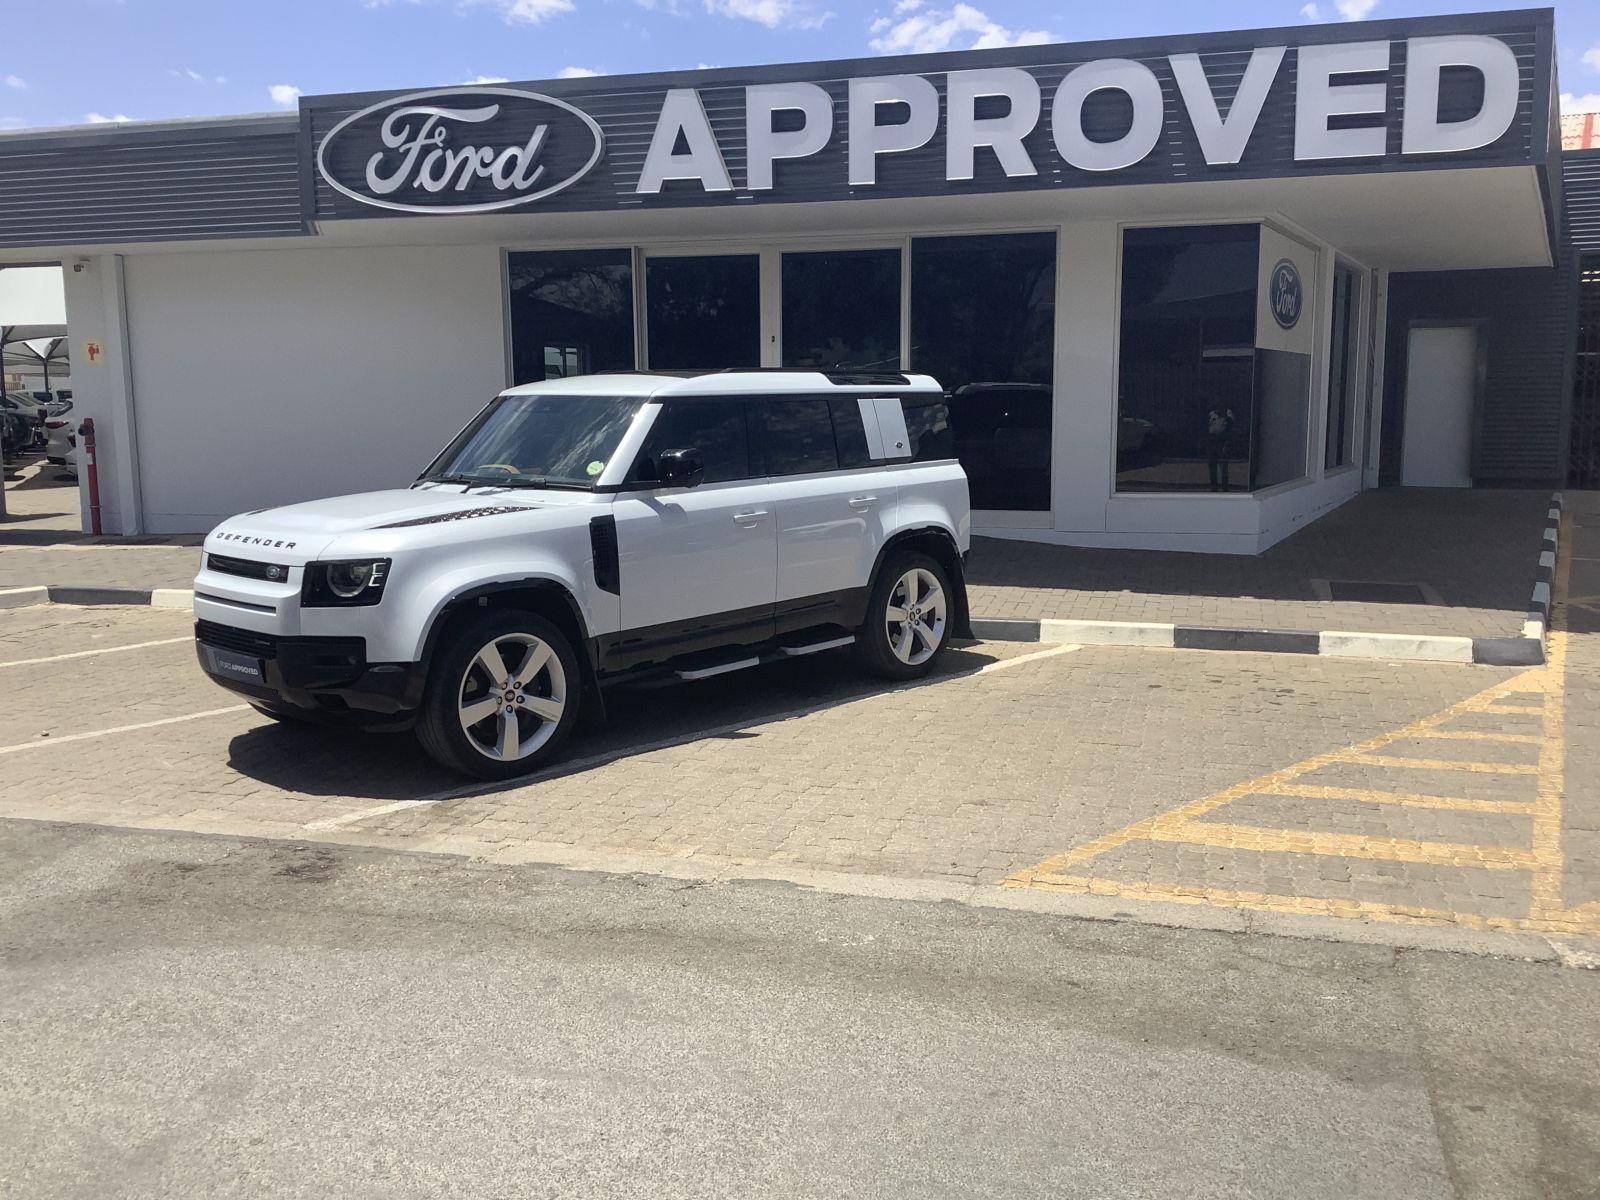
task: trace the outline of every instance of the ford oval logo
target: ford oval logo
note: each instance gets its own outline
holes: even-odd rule
[[[517,207],[557,193],[587,176],[602,156],[605,141],[600,127],[588,114],[556,98],[508,88],[475,87],[432,90],[387,99],[344,118],[321,140],[316,157],[319,173],[335,190],[363,204],[407,213],[482,213]]]
[[[1297,325],[1303,311],[1304,299],[1302,279],[1298,269],[1292,261],[1284,258],[1275,264],[1270,280],[1269,303],[1275,322],[1284,330],[1291,330]]]

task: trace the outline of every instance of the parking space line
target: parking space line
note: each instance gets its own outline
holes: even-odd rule
[[[1545,742],[1540,755],[1532,847],[1541,860],[1533,875],[1530,917],[1537,919],[1559,914],[1564,909],[1562,838],[1565,766],[1565,678],[1567,643],[1567,599],[1570,594],[1571,561],[1569,556],[1558,565],[1550,612],[1551,628],[1547,638],[1545,675],[1546,687],[1543,720]],[[1573,544],[1573,517],[1567,513],[1559,530],[1565,545]]]
[[[93,649],[35,658],[0,662],[0,668],[37,665],[107,654],[192,642],[193,634],[182,637],[165,639],[126,645],[102,647]]]
[[[1365,803],[1444,810],[1509,815],[1530,815],[1536,810],[1533,803],[1477,800],[1465,798],[1412,793],[1378,792],[1366,789],[1296,784],[1282,784],[1263,791],[1259,794],[1296,798],[1317,799],[1345,799]]]
[[[1413,769],[1451,770],[1482,774],[1537,775],[1540,771],[1536,764],[1504,764],[1455,760],[1414,758],[1402,756],[1371,754],[1351,755],[1354,760],[1367,765],[1389,766]]]
[[[335,824],[326,826],[317,821],[306,828],[332,828],[410,808],[468,799],[512,787],[525,787],[608,764],[624,758],[640,756],[742,731],[754,724],[769,725],[819,713],[847,704],[941,683],[982,676],[1079,651],[1084,647],[1077,644],[1062,644],[1010,658],[997,660],[969,673],[920,680],[861,696],[850,696],[833,703],[793,709],[755,719],[747,719],[682,734],[640,745],[619,748],[584,758],[557,763],[546,770],[506,783],[482,783],[451,789],[414,800],[385,805],[358,813],[330,819]]]
[[[1428,730],[1417,735],[1422,738],[1445,740],[1478,741],[1539,745],[1543,743],[1543,735],[1508,733],[1466,730]]]
[[[238,705],[180,716],[39,740],[34,742],[4,746],[0,746],[0,755],[39,749],[119,734],[155,728],[250,710],[250,705]]]
[[[1269,853],[1293,853],[1450,866],[1464,864],[1491,869],[1529,869],[1536,864],[1534,852],[1490,845],[1432,842],[1408,839],[1281,829],[1243,825],[1191,821],[1162,827],[1149,833],[1149,840]]]

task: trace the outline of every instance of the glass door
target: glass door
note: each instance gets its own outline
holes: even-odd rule
[[[902,251],[893,249],[798,251],[781,254],[781,366],[831,370],[902,371]]]
[[[713,370],[729,368],[753,368],[761,365],[761,275],[759,254],[648,256],[645,269],[645,361],[652,370]]]

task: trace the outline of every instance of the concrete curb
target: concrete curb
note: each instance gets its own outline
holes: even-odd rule
[[[1559,492],[1552,497],[1530,608],[1521,636],[1487,637],[1237,628],[1055,619],[996,619],[976,617],[971,621],[975,636],[986,640],[1128,646],[1263,653],[1305,654],[1347,658],[1425,661],[1504,666],[1537,666],[1545,662],[1545,647],[1559,545],[1564,496]]]
[[[187,589],[145,589],[115,586],[54,585],[0,590],[0,610],[50,603],[75,606],[145,606],[184,611],[193,609],[193,592]]]

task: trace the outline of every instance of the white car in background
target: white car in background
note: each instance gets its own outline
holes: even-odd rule
[[[49,417],[45,424],[47,438],[46,445],[46,461],[52,464],[63,466],[72,474],[77,473],[77,440],[74,423],[68,416]]]

